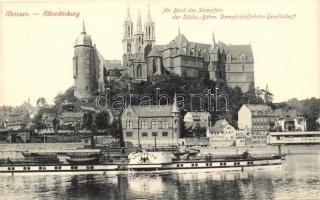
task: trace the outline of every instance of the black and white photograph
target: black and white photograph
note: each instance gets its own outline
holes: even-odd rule
[[[162,0],[38,0],[6,1],[0,0],[0,200],[98,200],[102,199],[129,200],[205,200],[210,199],[225,200],[318,200],[320,193],[320,0]]]

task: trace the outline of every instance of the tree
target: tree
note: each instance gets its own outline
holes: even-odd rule
[[[43,107],[47,105],[46,99],[43,97],[39,97],[36,103],[38,107]]]
[[[97,114],[95,118],[95,123],[97,128],[100,129],[107,129],[105,128],[109,127],[109,119],[110,117],[108,113],[106,112],[101,112]]]

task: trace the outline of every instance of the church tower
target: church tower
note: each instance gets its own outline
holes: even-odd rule
[[[154,46],[155,40],[155,25],[153,21],[152,20],[149,6],[149,2],[148,4],[148,12],[147,19],[144,26],[145,32],[145,45],[149,45]]]
[[[123,45],[123,50],[124,54],[132,54],[133,52],[133,24],[131,20],[129,6],[127,9],[127,14],[124,23],[124,33],[122,41]]]
[[[96,83],[95,78],[96,70],[94,66],[94,48],[92,44],[92,41],[90,36],[86,34],[84,22],[80,36],[76,37],[74,48],[73,66],[74,88],[74,96],[79,99],[92,97],[94,91],[96,87]]]
[[[180,138],[180,133],[181,135],[180,130],[181,132],[180,127],[181,120],[180,117],[180,112],[179,108],[177,104],[177,96],[175,93],[174,100],[172,107],[172,111],[171,112],[173,117],[173,121],[172,124],[173,122],[172,128],[173,126],[173,138]],[[172,142],[176,142],[178,141],[174,141]]]
[[[143,54],[144,52],[144,34],[142,30],[142,26],[140,10],[139,10],[138,14],[136,30],[134,36],[134,54]]]
[[[213,31],[212,34],[212,42],[210,50],[210,63],[208,67],[209,75],[209,79],[213,81],[217,81],[219,78],[219,50],[218,46],[215,41],[215,37]]]

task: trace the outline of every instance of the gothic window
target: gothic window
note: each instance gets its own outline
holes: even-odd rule
[[[139,45],[138,50],[139,54],[141,51],[141,47]]]
[[[157,71],[156,68],[156,63],[154,58],[152,61],[153,74],[154,73]]]
[[[90,70],[89,67],[86,67],[85,69],[85,73],[88,74],[90,74]]]
[[[245,71],[245,65],[243,63],[242,67],[242,71]]]
[[[227,71],[230,71],[230,65],[228,63],[227,67]]]
[[[90,90],[89,89],[88,85],[87,87],[86,85],[86,91]]]
[[[127,44],[127,53],[131,53],[131,44]]]
[[[137,67],[137,78],[142,78],[142,66],[139,64]]]
[[[74,57],[73,60],[73,73],[74,77],[77,77],[78,75],[78,62],[76,61],[78,61],[77,57]]]
[[[227,56],[227,62],[231,62],[231,55],[229,53]]]
[[[247,57],[243,54],[241,54],[240,58],[240,62],[245,62],[246,58]]]

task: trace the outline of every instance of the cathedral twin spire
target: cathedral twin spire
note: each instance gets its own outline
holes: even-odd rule
[[[144,31],[147,40],[149,39],[154,40],[154,22],[152,21],[150,8],[149,7],[149,2],[148,5],[148,9],[147,18],[145,24],[144,23],[145,33]],[[136,27],[135,33],[141,34],[143,32],[142,26],[141,13],[139,8],[138,13]],[[126,17],[124,22],[126,27],[125,28],[125,33],[130,25],[132,26],[129,28],[133,28],[130,13],[129,7],[128,6]],[[127,35],[125,34],[125,36],[129,36]]]
[[[145,22],[144,27],[142,25],[141,14],[139,9],[137,19],[135,30],[133,32],[133,24],[131,20],[130,11],[128,6],[127,10],[127,13],[124,22],[124,33],[123,42],[124,52],[125,54],[136,53],[143,53],[144,51],[145,46],[149,45],[153,46],[155,42],[155,29],[154,22],[152,21],[150,9],[148,3],[148,9],[147,18]]]

